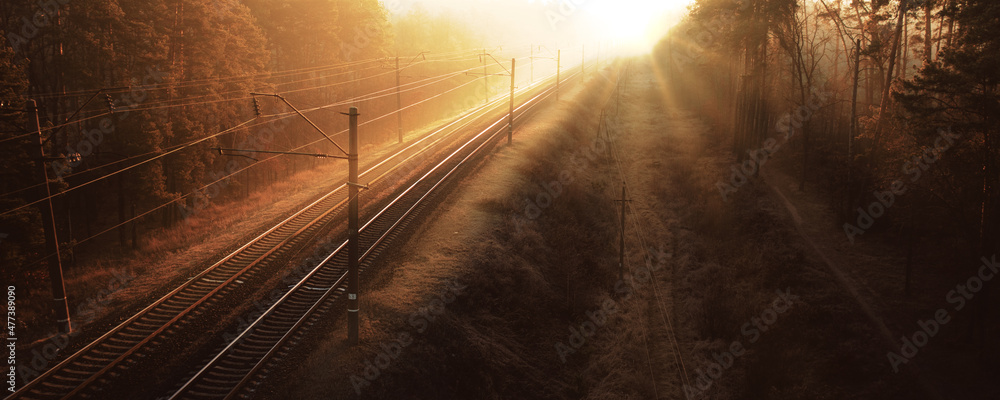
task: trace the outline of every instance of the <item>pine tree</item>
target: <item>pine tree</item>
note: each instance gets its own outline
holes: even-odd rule
[[[948,126],[963,135],[967,160],[975,160],[957,176],[962,178],[962,188],[976,188],[964,193],[978,214],[968,219],[977,221],[974,235],[977,239],[974,252],[980,255],[996,254],[1000,249],[1000,158],[1000,53],[1000,9],[1000,3],[986,0],[962,0],[956,2],[955,9],[948,11],[957,23],[953,44],[944,48],[939,59],[926,65],[913,80],[905,83],[904,92],[897,95],[912,121],[911,128]],[[932,129],[923,129],[924,137],[931,141],[937,133]]]
[[[12,209],[26,204],[24,197],[15,195],[6,195],[37,184],[35,165],[28,152],[29,146],[37,146],[38,141],[37,136],[31,134],[33,130],[25,109],[25,100],[21,95],[26,90],[28,83],[24,69],[9,42],[5,41],[0,46],[0,196],[0,210]],[[20,279],[26,261],[34,256],[44,244],[44,238],[39,221],[40,217],[35,208],[31,207],[12,214],[0,216],[0,265],[4,266],[5,273],[10,273],[11,278]],[[6,31],[0,28],[0,34],[6,38]],[[27,190],[28,195],[35,192]],[[23,139],[14,139],[26,135]]]

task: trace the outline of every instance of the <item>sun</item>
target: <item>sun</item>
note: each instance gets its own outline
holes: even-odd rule
[[[653,44],[663,36],[669,28],[679,20],[693,0],[590,0],[584,7],[589,13],[599,35],[634,50],[651,49]]]

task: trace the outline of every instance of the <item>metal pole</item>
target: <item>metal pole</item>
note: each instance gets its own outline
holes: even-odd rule
[[[349,165],[348,188],[349,203],[348,218],[348,323],[348,344],[355,347],[359,342],[359,301],[358,296],[360,283],[359,278],[359,256],[358,233],[359,229],[358,172],[358,107],[351,107],[349,113],[350,126],[349,133],[349,150],[348,157]]]
[[[512,58],[511,78],[510,95],[509,127],[508,132],[508,144],[512,144],[512,136],[514,120],[514,108],[515,80],[516,62],[516,58]]]
[[[53,305],[56,314],[58,327],[62,332],[69,333],[71,329],[70,316],[65,291],[60,250],[56,228],[48,176],[45,164],[44,147],[37,104],[35,100],[29,100],[36,124],[36,130],[39,141],[36,154],[38,167],[41,171],[40,175],[44,182],[46,201],[40,206],[44,232],[46,239],[46,254],[54,254],[55,259],[49,262],[49,272],[54,304]]]
[[[489,91],[488,80],[487,67],[486,58],[487,54],[484,48],[482,58],[483,64],[484,84],[486,101],[487,105],[490,102],[489,97]]]
[[[533,54],[534,50],[534,45],[531,45],[530,54],[530,62],[531,66],[530,79],[530,83],[533,84],[533,80],[534,68],[533,69],[534,63],[534,58]]]
[[[302,113],[282,96],[275,94],[270,95],[281,100],[292,109],[316,130],[321,133],[324,137],[342,152],[347,153],[346,151],[321,129],[307,117]],[[269,96],[265,94],[251,93],[251,95],[256,95]]]
[[[560,79],[561,59],[561,50],[557,50],[557,63],[556,96],[558,102],[559,100]]]
[[[397,119],[398,139],[398,143],[403,143],[402,121],[401,112],[402,110],[401,105],[400,82],[400,78],[399,57],[397,56],[395,61],[396,69],[396,89],[397,111]]]

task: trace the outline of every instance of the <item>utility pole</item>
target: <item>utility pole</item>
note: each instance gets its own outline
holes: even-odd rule
[[[398,139],[398,143],[403,143],[402,119],[401,114],[402,110],[401,105],[400,78],[399,56],[397,56],[395,60],[396,78],[396,89],[397,111],[397,121]]]
[[[516,58],[512,58],[511,65],[511,69],[507,70],[505,66],[498,61],[489,53],[483,53],[482,58],[485,64],[487,57],[492,60],[504,70],[508,74],[498,73],[495,75],[504,76],[509,76],[511,80],[510,89],[510,105],[508,127],[508,144],[511,144],[512,140],[514,113],[515,92],[516,88],[515,83]],[[488,76],[484,65],[484,78]],[[474,75],[474,74],[466,72],[467,75]]]
[[[512,143],[512,138],[514,119],[514,108],[515,82],[516,58],[512,58],[512,65],[510,73],[511,78],[510,95],[509,127],[508,132],[508,145]]]
[[[483,50],[482,59],[483,64],[484,84],[486,100],[487,105],[490,102],[489,97],[489,91],[488,78],[486,58],[487,54],[484,48]]]
[[[622,196],[621,200],[615,200],[621,203],[621,231],[620,236],[619,269],[619,279],[624,280],[624,269],[625,247],[626,210],[627,203],[631,201],[626,198],[626,187],[623,181],[622,188]]]
[[[229,149],[216,148],[220,155],[225,151],[253,152],[257,153],[294,155],[327,158],[348,159],[348,178],[346,184],[348,188],[348,271],[347,275],[348,283],[348,345],[355,346],[359,341],[359,305],[358,296],[360,284],[359,279],[359,259],[360,255],[358,239],[359,225],[359,201],[358,197],[359,189],[368,187],[358,182],[358,115],[358,107],[350,107],[349,112],[343,115],[349,115],[349,143],[346,151],[320,128],[283,97],[277,94],[269,94],[251,93],[251,96],[270,96],[281,100],[320,133],[344,155],[315,154],[277,151]]]
[[[37,103],[35,100],[29,100],[31,109],[34,114],[37,135],[39,141],[36,154],[38,167],[41,171],[40,177],[43,179],[46,202],[40,205],[44,232],[46,239],[46,254],[53,254],[55,258],[48,262],[50,279],[57,322],[60,330],[65,333],[71,332],[70,316],[65,291],[60,249],[58,241],[52,202],[52,196],[45,164],[44,147]]]
[[[347,183],[349,200],[348,243],[348,344],[355,347],[359,342],[359,301],[358,296],[360,284],[359,279],[359,246],[358,242],[359,220],[359,202],[358,195],[359,191],[358,174],[358,107],[351,107],[349,111],[349,143],[348,148],[349,174]]]
[[[557,65],[556,88],[556,95],[557,103],[559,100],[560,90],[560,80],[561,58],[561,50],[557,50]]]
[[[396,113],[397,117],[397,129],[398,143],[402,143],[404,139],[402,125],[401,85],[401,74],[400,57],[396,55],[395,60],[396,86],[396,95],[397,109]],[[416,60],[421,58],[426,61],[426,51],[418,54],[401,68],[407,68],[413,64]]]

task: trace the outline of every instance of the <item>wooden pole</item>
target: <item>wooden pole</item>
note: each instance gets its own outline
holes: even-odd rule
[[[29,100],[31,110],[34,114],[38,143],[35,155],[37,159],[36,163],[41,172],[40,176],[43,181],[44,188],[45,202],[40,204],[43,228],[45,236],[46,252],[54,258],[47,261],[48,265],[53,298],[53,307],[55,311],[58,326],[61,332],[69,333],[71,329],[70,316],[65,291],[60,247],[58,241],[53,208],[51,190],[49,184],[47,171],[45,167],[44,142],[40,125],[38,107],[35,100]]]

